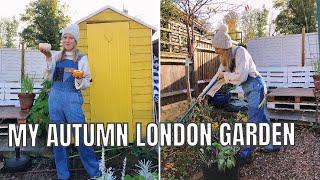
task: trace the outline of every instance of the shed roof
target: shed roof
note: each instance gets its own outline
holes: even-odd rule
[[[139,23],[151,29],[152,29],[152,33],[153,33],[158,29],[153,26],[148,24],[137,18],[123,12],[109,5],[107,5],[94,12],[85,17],[80,19],[81,20],[76,21],[76,24],[78,24],[98,14],[108,9],[110,9],[122,15]]]

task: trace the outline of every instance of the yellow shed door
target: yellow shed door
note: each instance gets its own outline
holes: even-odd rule
[[[109,23],[89,24],[87,25],[88,47],[88,54],[90,63],[92,78],[92,83],[90,89],[91,118],[91,122],[120,123],[129,123],[129,128],[128,126],[130,140],[133,136],[132,127],[133,118],[132,117],[132,105],[130,71],[129,35],[129,22],[118,22],[116,23]]]

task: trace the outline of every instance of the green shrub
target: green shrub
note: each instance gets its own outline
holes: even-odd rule
[[[318,61],[315,61],[313,65],[315,65],[313,67],[315,72],[313,73],[316,75],[320,75],[320,60],[316,60]]]
[[[51,81],[47,80],[45,80],[42,84],[42,88],[40,93],[33,106],[30,111],[30,114],[28,120],[29,122],[34,124],[38,123],[39,125],[38,134],[36,135],[41,136],[45,131],[46,133],[47,129],[50,119],[49,119],[48,100],[49,91],[51,86]]]

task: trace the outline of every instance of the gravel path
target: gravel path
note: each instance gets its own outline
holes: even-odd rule
[[[268,154],[256,153],[253,160],[252,164],[242,167],[240,174],[242,179],[294,179],[315,180],[320,179],[320,132],[316,133],[309,130],[308,128],[300,126],[296,126],[295,132],[295,146],[290,146],[282,147],[280,152],[276,153]]]

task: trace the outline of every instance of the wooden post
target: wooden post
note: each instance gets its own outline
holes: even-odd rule
[[[301,48],[301,64],[303,68],[305,65],[305,27],[303,27],[302,30],[302,41],[301,45],[302,43]]]
[[[197,42],[201,39],[198,37],[196,37],[195,40],[193,47],[194,47],[193,62],[193,71],[192,73],[194,77],[194,88],[196,96],[198,96],[198,82],[199,78],[198,74],[199,74],[198,70],[199,65],[198,58],[198,51]]]
[[[172,32],[171,31],[167,33],[169,33],[168,38],[170,39],[168,40],[169,46],[169,52],[173,52],[172,37]],[[168,29],[171,30],[172,30],[170,21],[168,24]]]
[[[22,44],[21,55],[21,77],[20,79],[21,81],[24,76],[25,70],[24,71],[25,67],[24,69],[25,65],[25,49],[24,42],[22,42],[21,46]]]
[[[191,93],[190,78],[190,69],[189,71],[190,65],[190,60],[188,57],[185,61],[185,70],[186,76],[187,92],[187,96],[188,102],[191,102],[192,98]]]

